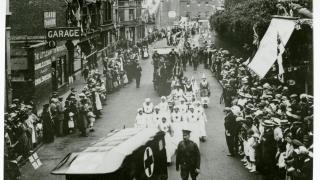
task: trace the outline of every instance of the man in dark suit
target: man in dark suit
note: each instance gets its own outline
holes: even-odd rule
[[[197,144],[190,140],[190,132],[192,132],[188,129],[183,129],[183,139],[179,144],[177,149],[176,162],[176,169],[178,172],[180,168],[180,173],[182,180],[188,180],[190,173],[192,180],[196,180],[197,175],[200,173],[200,153]]]
[[[233,113],[229,107],[226,107],[224,111],[225,111],[227,115],[226,115],[224,124],[225,128],[225,135],[227,144],[229,151],[230,155],[229,153],[228,156],[235,156],[236,152],[236,147],[237,149],[236,142],[237,133],[236,130],[237,128],[236,117]]]
[[[137,63],[136,70],[136,74],[135,72],[136,78],[136,88],[139,88],[140,86],[140,82],[142,69],[140,65]]]

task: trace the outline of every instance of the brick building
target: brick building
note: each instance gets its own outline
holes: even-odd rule
[[[180,16],[183,16],[191,18],[191,19],[196,18],[205,19],[209,19],[210,17],[214,12],[217,6],[218,8],[219,6],[224,3],[220,0],[180,0]]]
[[[122,40],[126,40],[135,43],[141,39],[144,38],[145,34],[145,25],[143,21],[142,20],[142,0],[116,0],[114,6],[114,20],[117,25],[117,28],[118,38]]]
[[[47,101],[53,91],[62,91],[72,84],[76,74],[80,73],[85,66],[92,66],[109,53],[111,48],[112,43],[116,40],[116,35],[112,16],[113,0],[68,0],[64,1],[58,0],[49,0],[51,1],[37,0],[24,1],[16,0],[10,0],[10,10],[12,13],[8,21],[11,28],[11,36],[10,41],[11,49],[10,56],[12,97],[19,98],[27,102],[32,101],[39,107],[41,103]],[[64,28],[67,27],[76,27],[81,29],[81,36],[76,39],[57,39],[54,46],[49,46],[46,37],[46,28]]]

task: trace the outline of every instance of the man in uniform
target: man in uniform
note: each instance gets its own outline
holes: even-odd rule
[[[180,173],[182,180],[188,180],[189,178],[189,173],[192,179],[192,180],[196,180],[197,175],[200,173],[200,153],[198,147],[194,142],[190,140],[190,132],[192,132],[188,129],[187,128],[183,129],[183,139],[179,144],[177,149],[176,160],[176,169],[178,172],[180,168]]]

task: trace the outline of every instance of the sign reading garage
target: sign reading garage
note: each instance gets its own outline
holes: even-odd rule
[[[81,31],[79,27],[59,27],[57,28],[53,28],[47,29],[47,39],[50,40],[62,40],[71,39],[80,38],[81,34]]]

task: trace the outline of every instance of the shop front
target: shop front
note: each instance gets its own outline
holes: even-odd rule
[[[68,53],[67,49],[63,43],[55,48],[49,49],[45,43],[41,43],[33,46],[30,46],[28,50],[29,58],[29,62],[33,62],[33,68],[32,66],[33,74],[33,93],[32,97],[34,102],[37,107],[40,107],[43,102],[48,102],[50,96],[51,97],[52,93],[59,90],[68,84],[68,74],[69,76],[68,67]]]

